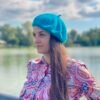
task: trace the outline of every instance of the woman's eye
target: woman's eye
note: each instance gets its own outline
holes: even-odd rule
[[[40,34],[40,36],[45,36],[45,34]]]
[[[36,36],[34,32],[33,34],[34,38]]]
[[[41,33],[39,34],[37,35],[39,36],[45,36],[45,34]],[[33,37],[36,37],[36,35],[37,34],[33,33]]]

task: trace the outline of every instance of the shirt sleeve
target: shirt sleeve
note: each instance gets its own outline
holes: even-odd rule
[[[38,84],[35,84],[38,82],[37,78],[36,65],[30,60],[27,65],[27,73],[26,80],[22,89],[20,93],[19,100],[28,100],[33,99],[34,93],[35,95],[36,88]]]
[[[85,95],[88,100],[100,100],[100,87],[95,85],[97,84],[96,83],[94,79],[91,74],[87,68],[85,64],[76,64],[76,77],[75,75],[76,80],[76,84],[78,84],[79,88],[79,94],[81,95]]]

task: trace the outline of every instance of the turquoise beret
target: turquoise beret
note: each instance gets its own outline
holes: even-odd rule
[[[46,31],[51,35],[58,39],[61,43],[65,43],[67,39],[67,35],[66,26],[62,19],[61,20],[60,16],[52,13],[45,13],[41,14],[35,17],[32,23],[33,28],[35,26],[37,26]]]

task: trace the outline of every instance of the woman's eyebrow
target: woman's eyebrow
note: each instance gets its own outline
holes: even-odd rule
[[[42,30],[37,33],[41,34],[39,33],[44,33],[44,31],[43,32]],[[34,32],[33,32],[33,34],[38,34]]]
[[[44,33],[44,31],[39,31],[39,33]]]

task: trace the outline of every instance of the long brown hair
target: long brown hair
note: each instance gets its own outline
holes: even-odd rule
[[[51,36],[50,43],[50,60],[51,64],[50,62],[51,66],[51,80],[50,95],[50,100],[68,100],[67,86],[67,82],[66,77],[67,73],[66,68],[67,68],[67,64],[66,57],[67,59],[66,54],[66,50],[63,44],[61,43],[55,38]]]

